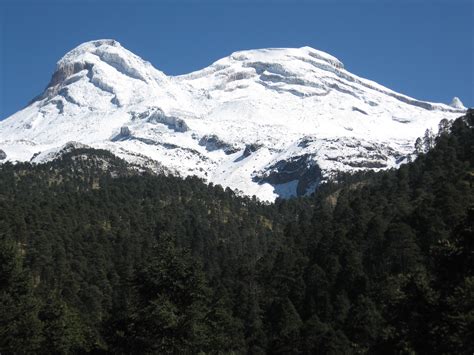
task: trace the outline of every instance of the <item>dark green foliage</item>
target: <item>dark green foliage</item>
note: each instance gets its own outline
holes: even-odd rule
[[[23,267],[19,249],[13,242],[6,240],[0,240],[0,351],[7,353],[28,353],[37,351],[40,348],[42,325],[38,318],[39,305],[33,294],[33,283],[31,277]]]
[[[88,350],[86,344],[86,335],[81,322],[79,315],[73,310],[62,300],[54,296],[45,302],[39,314],[39,318],[43,325],[43,336],[44,340],[41,345],[42,349],[48,349],[48,353],[54,353],[63,354],[81,350]]]
[[[421,144],[436,146],[414,162],[392,171],[344,175],[320,188],[314,196],[264,204],[254,198],[238,197],[230,189],[205,184],[197,178],[180,179],[139,172],[106,151],[76,150],[46,165],[3,164],[0,169],[0,352],[5,353],[71,353],[94,352],[117,353],[331,353],[471,353],[474,349],[474,264],[473,241],[474,197],[472,192],[474,171],[474,113],[470,111],[451,125],[442,121],[438,137],[429,132]]]
[[[152,253],[152,257],[138,271],[133,283],[136,294],[136,301],[131,309],[129,323],[130,338],[133,348],[142,350],[146,352],[173,353],[179,353],[205,350],[208,346],[208,338],[210,331],[206,318],[209,311],[209,305],[210,291],[207,287],[205,277],[200,267],[188,253],[184,253],[176,249],[172,242],[167,240],[163,242],[160,237],[159,242]]]

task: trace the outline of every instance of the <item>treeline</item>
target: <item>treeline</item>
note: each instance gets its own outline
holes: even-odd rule
[[[231,190],[205,184],[198,179],[157,176],[135,170],[106,151],[80,149],[64,155],[61,159],[42,165],[3,164],[0,169],[0,352],[5,353],[256,353],[471,353],[474,349],[474,288],[473,207],[474,113],[470,111],[434,138],[436,146],[413,162],[393,171],[341,176],[338,183],[325,184],[314,196],[263,204],[254,198],[236,196]]]

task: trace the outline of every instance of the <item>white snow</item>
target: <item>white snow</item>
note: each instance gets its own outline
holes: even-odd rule
[[[459,109],[465,110],[466,108],[463,104],[461,100],[458,97],[454,97],[451,102],[450,106],[454,108]]]
[[[453,119],[463,114],[465,108],[458,98],[450,105],[419,101],[348,72],[336,57],[308,47],[249,50],[236,52],[199,71],[175,77],[166,75],[113,40],[99,40],[82,44],[65,55],[58,63],[50,85],[38,100],[0,123],[0,147],[11,161],[29,161],[36,153],[35,162],[49,160],[66,142],[75,141],[94,147],[108,149],[127,160],[141,164],[158,162],[181,176],[196,175],[216,184],[221,184],[267,200],[295,194],[297,181],[273,186],[267,183],[258,183],[255,178],[277,162],[308,154],[321,168],[325,178],[339,171],[360,170],[369,161],[374,169],[395,167],[400,163],[399,157],[413,152],[413,141],[428,128],[436,130],[439,121],[444,118]],[[216,136],[221,144],[219,149],[208,149],[199,142],[204,136]],[[246,146],[252,144],[261,147],[246,157],[242,155]],[[132,135],[119,140],[121,127],[128,127]]]

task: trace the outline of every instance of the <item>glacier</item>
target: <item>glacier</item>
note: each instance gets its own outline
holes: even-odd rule
[[[260,49],[235,52],[203,69],[185,75],[169,76],[156,69],[148,62],[124,48],[117,40],[106,39],[87,42],[76,47],[60,59],[46,89],[23,109],[0,122],[0,164],[6,161],[28,161],[40,163],[50,160],[71,143],[107,150],[134,164],[150,167],[157,171],[183,176],[196,175],[209,182],[231,188],[267,201],[277,198],[309,194],[321,183],[334,177],[339,172],[388,169],[399,166],[413,153],[415,140],[428,129],[436,130],[441,119],[453,120],[467,111],[458,98],[454,98],[451,105],[421,101],[399,93],[349,72],[341,61],[327,53],[309,47]]]

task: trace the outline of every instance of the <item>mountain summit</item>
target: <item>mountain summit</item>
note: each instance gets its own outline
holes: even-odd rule
[[[43,162],[56,154],[67,142],[74,141],[97,148],[106,149],[131,162],[185,176],[196,175],[216,184],[221,184],[267,200],[311,192],[321,182],[339,172],[396,167],[413,151],[413,141],[428,129],[435,129],[441,119],[454,119],[466,111],[458,99],[449,105],[421,101],[393,91],[383,86],[350,73],[338,59],[328,54],[309,47],[248,50],[236,52],[199,71],[179,76],[168,76],[120,45],[117,41],[105,39],[83,43],[60,58],[47,89],[25,108],[0,123],[0,148],[7,157],[3,160]]]

